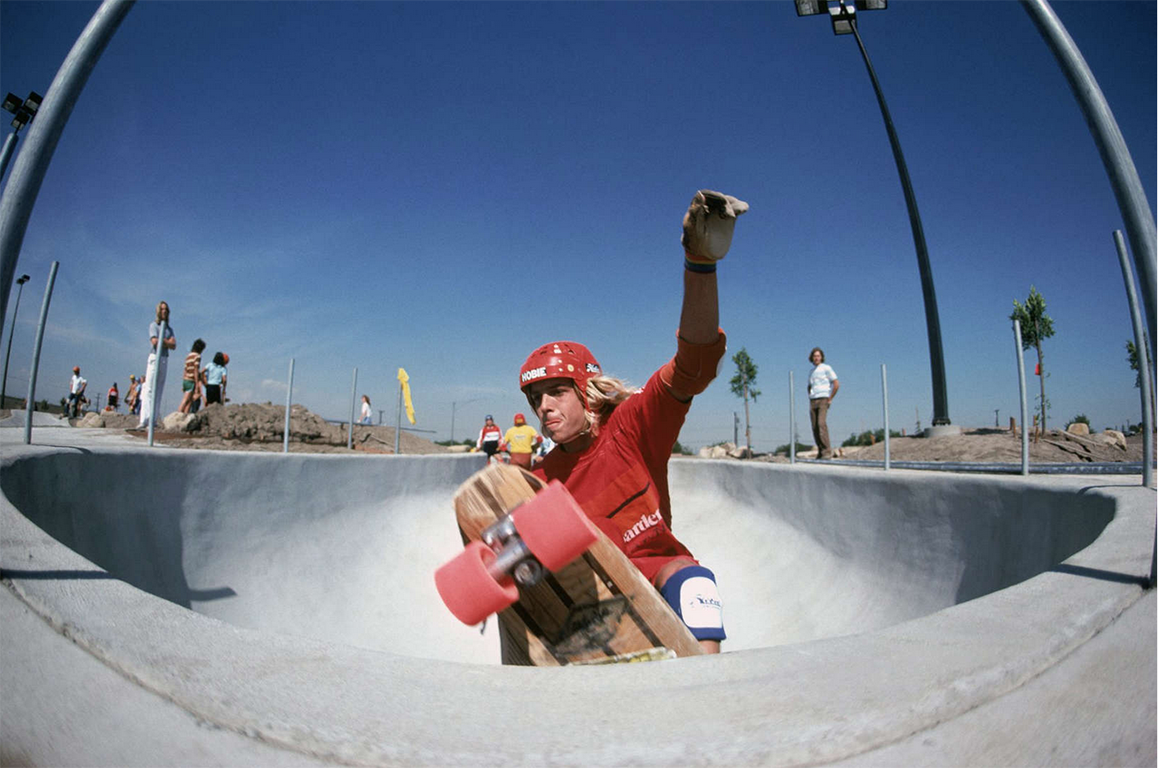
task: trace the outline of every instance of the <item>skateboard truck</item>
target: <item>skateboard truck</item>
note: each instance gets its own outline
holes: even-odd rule
[[[483,530],[480,535],[481,540],[495,553],[495,558],[487,566],[487,571],[496,581],[500,581],[509,574],[520,586],[528,587],[539,583],[545,574],[545,570],[518,534],[512,518],[509,514]]]
[[[444,602],[454,615],[465,624],[474,625],[518,600],[519,594],[516,585],[532,586],[542,579],[546,571],[557,571],[579,556],[598,539],[598,531],[564,486],[557,481],[552,481],[532,499],[516,507],[481,533],[481,541],[471,541],[460,554],[439,568],[435,574],[436,586]]]

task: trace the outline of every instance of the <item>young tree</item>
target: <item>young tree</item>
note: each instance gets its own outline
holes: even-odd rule
[[[1127,360],[1131,369],[1137,372],[1135,384],[1135,388],[1141,388],[1142,384],[1142,377],[1140,365],[1140,360],[1137,348],[1133,341],[1126,340],[1126,347],[1128,355]],[[1152,380],[1151,385],[1151,401],[1150,403],[1151,413],[1155,413],[1155,400],[1154,383]]]
[[[1043,358],[1042,341],[1053,336],[1054,332],[1052,319],[1045,313],[1046,303],[1044,298],[1031,284],[1031,291],[1024,305],[1014,300],[1015,309],[1008,319],[1020,321],[1023,349],[1036,348],[1038,358],[1037,369],[1040,386],[1041,418],[1040,422],[1042,433],[1046,431],[1046,414],[1047,402],[1045,394],[1044,381],[1046,377]]]
[[[1131,369],[1137,372],[1135,384],[1135,388],[1141,388],[1141,373],[1138,352],[1137,348],[1133,341],[1126,340],[1126,347],[1128,355],[1127,360]]]
[[[730,382],[730,388],[733,393],[744,399],[745,415],[745,426],[746,444],[749,456],[751,455],[751,446],[748,398],[754,402],[761,393],[753,387],[756,382],[758,367],[751,359],[745,349],[743,348],[732,357],[732,361],[736,366],[737,372]]]

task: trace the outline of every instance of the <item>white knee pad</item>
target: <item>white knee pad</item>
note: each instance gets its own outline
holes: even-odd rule
[[[712,640],[721,641],[726,639],[722,616],[722,603],[712,571],[702,566],[696,565],[680,569],[667,580],[660,592],[698,640]]]

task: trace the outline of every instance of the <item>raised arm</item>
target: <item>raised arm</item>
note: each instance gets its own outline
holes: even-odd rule
[[[701,190],[694,196],[684,217],[682,242],[685,252],[684,292],[679,326],[677,356],[662,370],[661,379],[675,398],[686,402],[704,389],[714,376],[726,341],[719,329],[719,310],[716,271],[716,263],[726,255],[731,245],[736,218],[748,210],[748,204],[733,197],[709,190]]]

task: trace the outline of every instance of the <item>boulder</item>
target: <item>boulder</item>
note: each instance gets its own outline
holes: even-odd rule
[[[179,432],[190,431],[190,425],[195,419],[195,415],[190,413],[172,412],[164,418],[162,424],[165,431]]]
[[[76,427],[81,428],[102,428],[106,425],[103,415],[95,412],[88,412],[77,422]]]
[[[1121,431],[1110,429],[1105,429],[1099,436],[1106,442],[1124,451],[1127,450],[1127,443],[1125,435]]]
[[[1090,430],[1087,424],[1079,422],[1075,422],[1067,426],[1066,431],[1071,434],[1084,436],[1090,434]]]
[[[731,451],[736,450],[736,445],[729,443],[723,443],[718,445],[702,447],[697,454],[702,458],[715,459],[723,459],[728,457]]]

